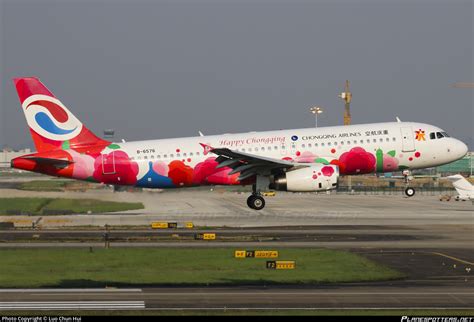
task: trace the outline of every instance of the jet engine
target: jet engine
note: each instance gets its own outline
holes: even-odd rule
[[[300,192],[312,192],[336,189],[338,184],[339,172],[338,166],[334,165],[321,165],[304,166],[290,170],[282,174],[275,175],[271,178],[270,187],[272,189],[281,191]]]

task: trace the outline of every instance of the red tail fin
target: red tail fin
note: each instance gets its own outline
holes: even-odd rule
[[[107,145],[111,143],[96,136],[88,129],[63,105],[59,99],[41,83],[39,79],[35,77],[14,78],[15,86],[35,145],[38,152],[44,152],[53,150],[73,148],[78,149],[93,145]]]

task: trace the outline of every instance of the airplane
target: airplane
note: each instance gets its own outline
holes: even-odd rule
[[[397,121],[393,122],[256,132],[125,142],[111,142],[97,136],[75,117],[61,101],[34,76],[13,79],[37,152],[15,158],[10,164],[13,168],[42,173],[47,175],[70,178],[105,184],[164,189],[206,185],[252,185],[252,193],[247,200],[248,208],[262,210],[266,203],[261,193],[271,190],[297,192],[316,192],[336,189],[340,175],[353,175],[410,170],[438,166],[462,158],[467,152],[467,146],[438,127],[429,124]],[[408,186],[405,190],[406,196],[413,196],[416,190]]]
[[[465,201],[468,200],[472,200],[474,204],[474,186],[465,178],[462,175],[458,174],[456,175],[448,176],[447,179],[449,179],[452,183],[459,195],[457,197],[456,195],[456,200],[461,200]]]

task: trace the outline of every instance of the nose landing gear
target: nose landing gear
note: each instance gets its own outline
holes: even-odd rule
[[[407,197],[411,197],[415,195],[415,189],[409,186],[409,183],[413,178],[410,171],[408,170],[404,170],[403,173],[406,188],[405,188],[404,192]]]
[[[404,194],[408,197],[411,197],[415,195],[415,189],[411,187],[407,187],[404,192],[406,193]]]

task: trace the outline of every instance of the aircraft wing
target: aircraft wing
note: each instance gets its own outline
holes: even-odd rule
[[[229,174],[241,173],[237,180],[241,181],[258,174],[263,175],[269,175],[276,171],[281,171],[284,169],[292,168],[299,165],[292,162],[259,156],[251,154],[233,150],[226,148],[214,148],[203,145],[205,149],[207,148],[209,152],[210,152],[219,156],[215,159],[219,163],[216,168],[230,167],[232,170]]]

